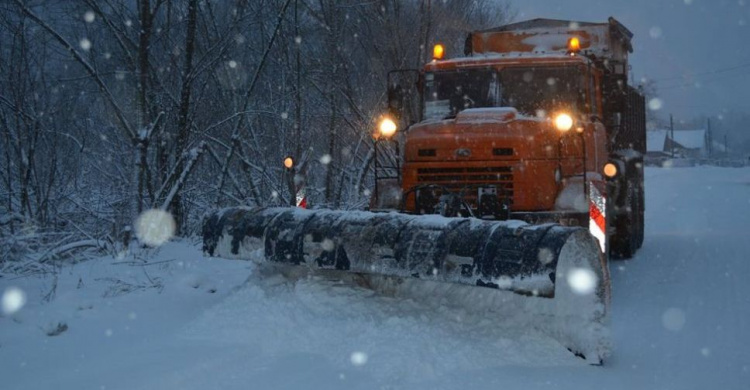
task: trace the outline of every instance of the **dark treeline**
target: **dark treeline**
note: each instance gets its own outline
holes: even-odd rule
[[[465,32],[501,24],[509,19],[507,4],[494,0],[39,0],[4,0],[0,6],[0,260],[29,258],[41,245],[50,248],[38,261],[88,246],[115,248],[128,240],[131,223],[142,211],[154,208],[166,209],[175,216],[183,236],[197,232],[203,212],[211,208],[236,205],[286,205],[295,198],[281,162],[287,154],[306,164],[307,196],[312,205],[353,209],[367,204],[372,180],[372,130],[383,108],[387,70],[398,68],[417,68],[428,59],[433,42],[447,42],[450,56],[461,54]]]

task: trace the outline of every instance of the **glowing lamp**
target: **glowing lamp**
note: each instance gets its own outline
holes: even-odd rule
[[[287,169],[291,170],[294,166],[294,160],[290,155],[283,160],[284,167]]]
[[[573,118],[569,115],[565,113],[562,113],[557,115],[554,119],[554,123],[556,128],[560,131],[565,132],[569,131],[573,126]]]
[[[378,127],[380,136],[385,139],[392,137],[396,133],[397,129],[397,124],[391,119],[385,116],[381,121]]]
[[[436,60],[441,60],[443,59],[445,54],[445,50],[444,45],[440,44],[436,44],[433,49],[433,59]]]
[[[574,54],[580,51],[581,50],[581,46],[580,39],[577,37],[573,37],[569,39],[568,44],[568,49],[569,53]]]
[[[604,165],[603,169],[603,173],[605,177],[609,178],[613,178],[617,175],[618,171],[617,165],[611,162],[609,162]]]

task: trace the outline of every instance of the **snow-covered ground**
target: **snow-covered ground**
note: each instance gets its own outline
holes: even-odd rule
[[[588,366],[565,350],[556,341],[526,326],[520,328],[510,312],[443,305],[445,296],[431,300],[398,298],[327,280],[300,280],[293,284],[278,277],[263,277],[250,262],[203,258],[197,242],[173,241],[156,250],[120,259],[105,258],[61,269],[52,299],[46,300],[56,278],[16,278],[9,274],[0,278],[0,290],[11,310],[15,291],[23,292],[27,303],[17,312],[0,316],[0,389],[136,389],[395,388],[608,389],[738,389],[750,387],[750,298],[746,282],[750,274],[750,169],[697,167],[676,169],[647,169],[647,227],[644,247],[632,261],[612,263],[613,287],[612,335],[615,352],[603,367]]]

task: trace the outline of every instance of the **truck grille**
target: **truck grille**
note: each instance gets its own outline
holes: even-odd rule
[[[468,188],[465,192],[467,201],[472,204],[476,203],[477,191],[470,188],[485,185],[489,186],[492,185],[498,189],[498,195],[504,195],[509,198],[512,205],[513,199],[513,169],[509,166],[504,167],[457,167],[435,168],[417,168],[417,180],[419,185],[426,185],[433,184],[442,186],[453,192],[457,192],[464,188]]]

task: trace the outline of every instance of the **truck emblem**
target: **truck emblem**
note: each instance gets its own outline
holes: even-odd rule
[[[466,148],[456,149],[456,155],[459,157],[469,157],[471,154],[471,150]]]

